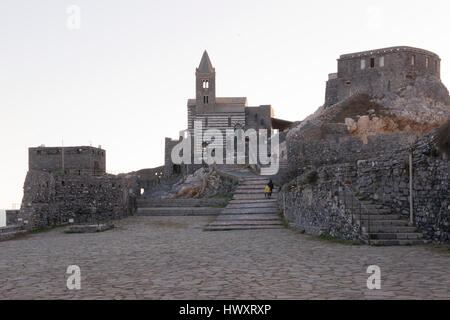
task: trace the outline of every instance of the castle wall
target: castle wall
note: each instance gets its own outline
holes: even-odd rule
[[[104,174],[106,171],[106,151],[102,149],[90,147],[40,147],[36,148],[29,148],[29,170],[40,170],[50,172],[62,171],[64,166],[64,172],[67,174],[86,175],[95,174]]]
[[[434,77],[440,81],[440,58],[435,53],[420,49],[408,47],[395,47],[342,55],[338,60],[338,73],[327,81],[326,90],[325,105],[329,106],[359,92],[363,92],[375,97],[382,98],[385,93],[394,92],[409,85],[414,83],[417,78],[424,77]]]
[[[49,227],[69,223],[72,218],[74,223],[93,222],[117,219],[131,214],[135,211],[136,189],[136,181],[134,176],[130,177],[107,175],[100,176],[76,175],[66,175],[34,170],[29,170],[24,185],[24,195],[18,218],[25,224],[28,229],[34,229],[44,227]]]

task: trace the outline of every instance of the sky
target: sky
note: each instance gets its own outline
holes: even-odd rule
[[[0,178],[0,208],[8,209],[21,202],[28,163],[28,147],[40,146],[100,145],[107,150],[107,171],[114,173],[126,172],[163,165],[165,137],[177,138],[179,131],[187,127],[187,99],[195,96],[195,71],[206,48],[216,71],[217,97],[247,97],[250,106],[272,104],[276,117],[292,121],[301,120],[316,110],[324,101],[327,74],[335,72],[340,54],[400,45],[406,45],[427,49],[440,55],[443,84],[449,85],[450,42],[448,36],[450,26],[448,1],[345,1],[283,1],[247,0],[209,1],[70,0],[1,0],[0,5]],[[79,9],[79,19],[72,9],[72,5]]]

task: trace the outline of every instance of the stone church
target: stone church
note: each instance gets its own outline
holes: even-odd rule
[[[219,129],[225,138],[225,129],[267,129],[269,133],[274,129],[278,130],[281,132],[289,128],[292,122],[275,118],[273,109],[271,105],[248,106],[246,97],[216,97],[216,72],[213,66],[206,50],[205,50],[195,74],[196,78],[196,98],[188,99],[187,104],[187,130],[193,138],[194,132],[194,121],[201,121],[203,130],[212,129]],[[170,175],[180,170],[179,166],[173,164],[171,160],[171,149],[181,140],[173,140],[166,137],[165,146],[165,175]]]

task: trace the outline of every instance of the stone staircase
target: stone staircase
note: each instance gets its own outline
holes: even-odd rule
[[[193,216],[216,215],[220,214],[227,201],[226,199],[162,199],[158,200],[146,199],[139,199],[137,202],[137,210],[136,215],[141,216]]]
[[[344,203],[347,210],[352,215],[353,221],[359,222],[361,226],[361,233],[363,241],[372,245],[402,245],[423,244],[427,241],[422,239],[422,233],[418,232],[417,228],[413,226],[409,226],[408,221],[399,214],[392,213],[389,208],[372,200],[365,197],[358,197],[353,194],[348,193],[344,196],[340,195],[339,200]]]
[[[232,198],[217,218],[217,219],[204,228],[205,231],[245,230],[254,229],[277,229],[283,227],[281,219],[278,213],[277,198],[277,191],[273,190],[272,199],[267,199],[264,195],[264,188],[268,181],[267,177],[258,176],[254,175],[245,169],[241,169],[238,173],[241,177],[239,184]]]

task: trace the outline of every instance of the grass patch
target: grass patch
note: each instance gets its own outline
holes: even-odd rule
[[[319,177],[317,171],[310,171],[303,180],[303,183],[308,184],[315,184],[317,181]]]
[[[368,114],[369,110],[374,110],[375,114],[380,115],[387,115],[386,108],[372,101],[370,96],[366,94],[360,94],[347,102],[345,106],[343,106],[339,112],[332,118],[330,122],[344,123],[346,118],[354,118],[359,115],[364,115]]]
[[[328,234],[324,234],[315,236],[314,237],[320,240],[329,242],[334,243],[342,244],[347,245],[361,245],[361,243],[357,241],[353,241],[340,239],[332,236]]]
[[[58,225],[47,227],[41,227],[31,230],[30,231],[31,234],[46,232],[59,228],[65,227],[69,224],[64,224],[62,225]]]
[[[281,210],[277,210],[277,214],[278,214],[281,220],[282,224],[285,228],[291,229],[291,226],[290,228],[289,224],[285,218],[283,212]]]
[[[450,244],[430,244],[429,247],[430,248],[434,251],[435,251],[446,254],[450,254]]]

